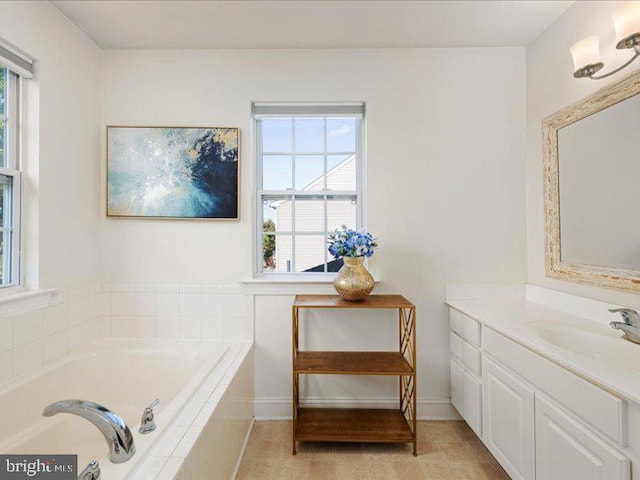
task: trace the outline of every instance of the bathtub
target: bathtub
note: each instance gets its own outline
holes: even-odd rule
[[[78,353],[8,386],[0,392],[0,411],[3,417],[0,435],[0,452],[30,454],[77,454],[79,472],[93,459],[99,460],[104,479],[180,478],[179,471],[185,464],[191,465],[203,460],[189,456],[201,436],[206,437],[206,428],[216,411],[222,412],[225,395],[242,366],[247,371],[247,359],[252,350],[250,344],[232,344],[219,342],[138,340],[105,340],[82,352]],[[119,464],[110,463],[106,441],[95,425],[75,415],[59,414],[53,417],[42,417],[42,411],[46,405],[62,399],[84,399],[102,404],[122,417],[133,434],[136,453],[129,461]],[[157,430],[143,436],[138,430],[143,409],[157,397],[161,402],[154,408]],[[240,397],[245,408],[251,400],[252,386],[245,385],[241,394],[228,401],[237,401]],[[235,413],[244,420],[242,428],[250,429],[252,411],[243,408]],[[252,378],[243,378],[243,382],[252,382]]]

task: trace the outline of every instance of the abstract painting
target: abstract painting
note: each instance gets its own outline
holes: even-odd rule
[[[238,219],[239,129],[235,128],[119,127],[109,126],[107,132],[107,215],[125,217]]]

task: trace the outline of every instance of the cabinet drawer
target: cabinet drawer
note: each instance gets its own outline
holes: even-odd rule
[[[473,373],[479,377],[481,374],[481,354],[480,350],[461,338],[461,337],[451,330],[450,335],[450,348],[452,356]]]
[[[455,360],[451,360],[450,364],[451,372],[451,402],[465,420],[469,426],[478,436],[482,436],[482,390],[481,383],[477,380],[455,361]]]
[[[461,337],[473,345],[479,347],[480,345],[480,323],[454,309],[450,309],[450,328]]]
[[[490,355],[580,417],[593,427],[622,446],[627,446],[627,405],[625,401],[600,388],[498,333],[485,327],[483,334],[483,348],[485,353]]]
[[[613,448],[605,441],[588,430],[551,401],[536,393],[535,404],[536,442],[536,467],[537,477],[547,480],[596,480],[600,479],[615,480],[628,480],[630,476],[630,460],[620,452]]]

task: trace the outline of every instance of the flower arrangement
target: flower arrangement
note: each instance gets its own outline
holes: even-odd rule
[[[336,259],[342,257],[369,257],[373,255],[374,249],[378,246],[377,239],[367,232],[359,232],[349,228],[344,224],[340,228],[329,233],[328,240],[329,245],[328,250]]]

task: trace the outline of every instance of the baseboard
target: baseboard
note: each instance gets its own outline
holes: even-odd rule
[[[397,408],[399,400],[389,398],[365,399],[343,398],[345,397],[322,398],[309,397],[301,400],[301,404],[308,407],[361,408]],[[264,397],[255,399],[254,404],[255,420],[284,420],[292,418],[291,397]],[[449,397],[439,399],[426,399],[417,401],[418,420],[461,420],[460,416],[450,402]]]

